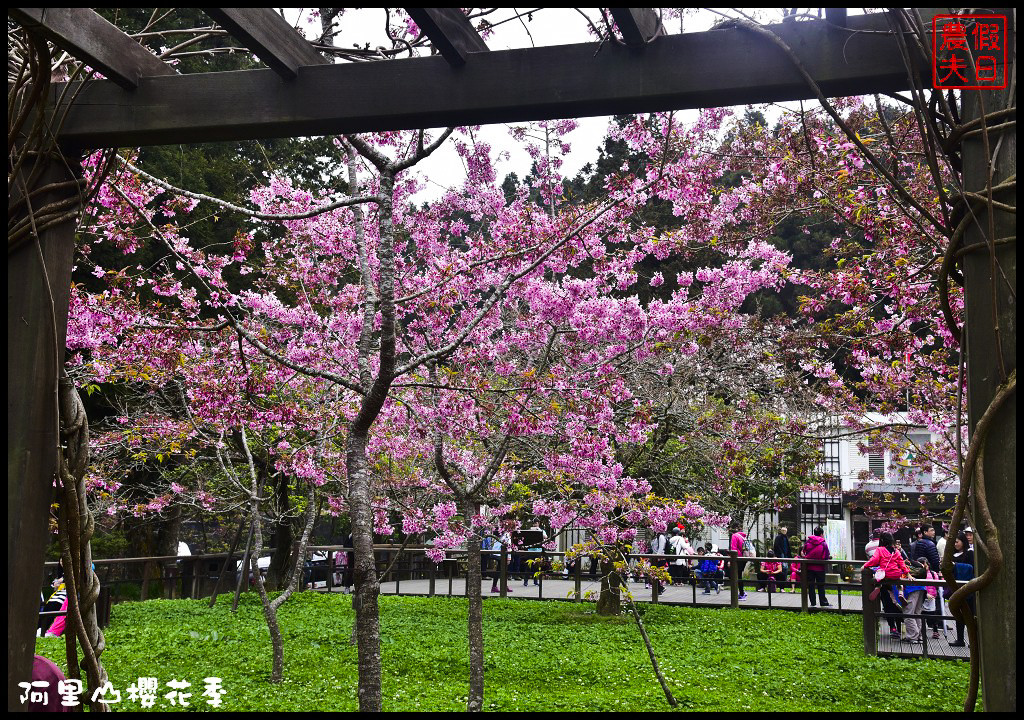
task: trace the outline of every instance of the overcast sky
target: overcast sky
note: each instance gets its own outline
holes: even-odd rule
[[[491,51],[593,41],[594,37],[588,30],[588,22],[581,12],[571,8],[501,8],[486,18],[497,26],[486,41]],[[341,30],[334,43],[340,47],[365,44],[390,46],[384,31],[384,10],[380,8],[347,9],[340,21]],[[574,177],[584,165],[596,159],[609,121],[608,117],[580,118],[579,126],[568,138],[573,150],[562,166],[565,177]],[[450,142],[418,167],[429,180],[431,185],[415,198],[419,202],[427,201],[440,195],[448,185],[460,185],[465,175],[462,161]],[[522,178],[529,173],[532,160],[509,135],[510,125],[483,126],[479,137],[495,149],[508,151],[508,157],[499,162],[497,176],[500,181],[511,171]],[[707,10],[688,10],[684,17],[664,18],[668,33],[697,32],[708,29],[720,16]],[[320,21],[307,8],[299,15],[285,8],[286,18],[304,31],[309,38],[320,33]],[[599,10],[583,7],[581,11],[596,23],[600,17]],[[758,16],[758,21],[779,22],[779,17]],[[687,111],[684,115],[696,116],[696,111]]]

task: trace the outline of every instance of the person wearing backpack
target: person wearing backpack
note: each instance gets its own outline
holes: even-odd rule
[[[676,556],[674,560],[670,558],[669,572],[671,576],[673,584],[679,584],[684,583],[688,580],[690,575],[689,566],[689,561],[680,556],[691,554],[692,550],[687,542],[680,529],[676,528],[672,530],[672,536],[669,540],[666,550],[667,554],[672,556]]]
[[[832,558],[823,534],[823,530],[819,525],[808,538],[805,544],[804,557],[810,560],[827,560]],[[809,582],[816,586],[821,607],[829,607],[830,603],[826,600],[825,588],[826,565],[819,563],[809,563],[806,569]],[[808,593],[810,606],[815,607],[815,597],[813,586]]]

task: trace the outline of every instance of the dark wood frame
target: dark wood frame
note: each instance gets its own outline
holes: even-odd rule
[[[702,33],[657,37],[645,26],[648,11],[614,9],[625,41],[485,53],[465,30],[465,24],[442,9],[432,9],[435,17],[454,21],[425,30],[443,56],[345,65],[320,63],[283,30],[277,36],[266,28],[282,27],[269,8],[235,14],[234,33],[273,69],[180,76],[102,18],[86,9],[11,9],[8,16],[112,78],[88,83],[69,109],[58,136],[64,148],[93,148],[343,133],[644,112],[813,98],[813,93],[787,56],[763,37],[742,28],[726,27]],[[30,242],[9,255],[9,451],[8,593],[9,597],[9,708],[17,709],[17,682],[27,676],[32,647],[23,610],[34,603],[42,570],[42,539],[52,490],[55,424],[45,408],[57,380],[39,359],[39,345],[51,343],[54,323],[42,317],[52,290],[58,337],[67,325],[66,272],[75,246],[72,223],[51,229],[40,239],[47,268],[51,266],[50,287],[24,285],[36,273],[37,246]],[[770,28],[798,55],[827,97],[908,90],[915,83],[884,14],[848,18],[842,10],[829,10],[826,21],[788,22]],[[989,504],[1008,533],[1003,574],[984,595],[982,606],[999,610],[980,614],[983,665],[1000,670],[984,684],[986,710],[1015,708],[1015,498],[1016,396],[1006,403],[988,440],[985,466],[989,481]],[[969,323],[970,428],[974,428],[996,392],[1000,372],[1015,369],[1015,242],[999,246],[1003,274],[994,278],[988,253],[969,250],[986,242],[974,228],[966,236],[965,289]],[[965,191],[981,192],[989,181],[983,138],[977,133],[962,142]],[[997,179],[1015,174],[1015,127],[1003,123]],[[966,93],[968,118],[998,105],[1006,90]],[[1015,236],[1015,216],[999,212],[997,237]],[[991,326],[1000,328],[1004,368],[998,368]],[[911,59],[919,72],[928,58]]]

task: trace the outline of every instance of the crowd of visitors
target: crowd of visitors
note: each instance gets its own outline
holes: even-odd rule
[[[880,599],[884,621],[888,624],[891,640],[923,644],[923,635],[930,630],[932,639],[940,639],[945,633],[944,622],[939,618],[951,615],[944,602],[950,595],[949,590],[931,585],[915,585],[907,580],[942,581],[938,571],[941,560],[936,528],[926,522],[914,530],[914,540],[907,549],[889,532],[876,533],[866,547],[871,556],[862,569],[874,568],[875,589],[871,594],[870,600]],[[974,558],[967,530],[955,534],[953,559],[955,580],[964,581],[974,577]],[[963,622],[956,619],[956,640],[949,644],[954,647],[965,646]],[[975,609],[973,596],[968,596],[967,603],[972,613]],[[902,584],[883,585],[885,580],[904,580]]]

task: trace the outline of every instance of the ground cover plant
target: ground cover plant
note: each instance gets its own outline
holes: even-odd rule
[[[641,606],[644,620],[680,709],[749,711],[814,710],[951,711],[961,708],[968,670],[966,663],[864,657],[859,616],[811,615],[766,611],[702,610],[663,606]],[[191,682],[190,709],[211,709],[203,695],[203,677],[222,678],[222,711],[281,710],[357,710],[356,648],[349,643],[354,615],[348,597],[301,592],[279,611],[287,651],[284,682],[271,685],[268,633],[259,599],[252,593],[243,596],[237,615],[231,615],[228,595],[211,610],[204,601],[163,599],[114,607],[105,660],[113,687],[121,691],[119,710],[139,710],[125,690],[141,677],[157,677],[161,685],[154,709],[175,710],[164,697],[171,679]],[[628,617],[599,617],[590,603],[528,602],[493,598],[484,603],[486,687],[484,709],[504,711],[584,710],[667,710],[634,625]],[[385,598],[381,598],[384,709],[394,711],[464,711],[467,691],[466,601],[456,598]],[[39,639],[36,650],[64,667],[64,640]],[[908,693],[906,679],[925,671],[930,679],[926,687]]]

